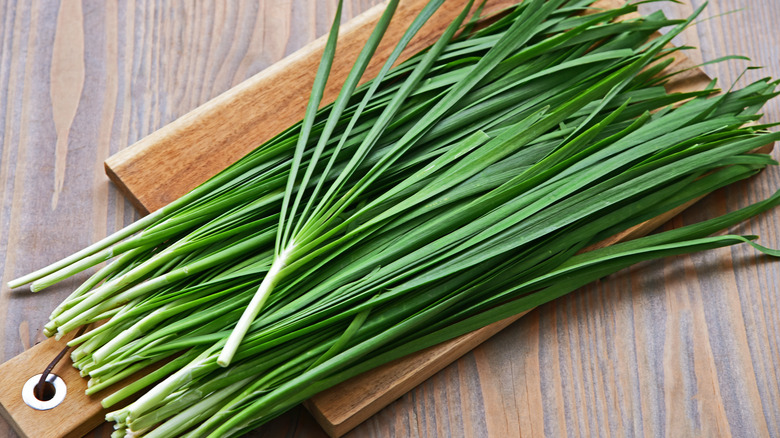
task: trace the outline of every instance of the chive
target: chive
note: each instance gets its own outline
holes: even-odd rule
[[[582,285],[643,260],[743,243],[776,258],[780,252],[756,244],[753,236],[707,236],[779,204],[780,194],[719,218],[600,249],[580,252],[597,242],[776,163],[769,156],[747,153],[780,137],[762,125],[750,127],[764,103],[777,95],[778,82],[767,79],[717,95],[714,83],[699,92],[668,94],[662,87],[668,42],[694,20],[701,8],[686,20],[672,20],[659,13],[621,22],[612,19],[636,10],[635,4],[582,16],[591,0],[526,0],[482,28],[469,15],[471,0],[433,45],[394,67],[404,48],[443,1],[431,0],[415,18],[374,80],[358,84],[398,4],[391,0],[334,102],[318,110],[336,48],[341,9],[339,5],[303,120],[268,141],[172,205],[63,260],[10,283],[14,287],[29,283],[38,291],[103,261],[114,260],[81,285],[52,314],[45,333],[60,336],[88,323],[107,318],[107,323],[71,341],[74,363],[88,379],[91,395],[155,362],[165,365],[102,400],[109,407],[137,394],[138,400],[106,416],[117,423],[116,436],[232,436],[247,432],[320,391],[374,367],[562,296]],[[651,40],[653,32],[671,26],[663,37]]]

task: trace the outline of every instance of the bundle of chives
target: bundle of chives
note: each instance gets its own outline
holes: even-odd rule
[[[89,380],[91,394],[155,363],[170,360],[155,371],[103,400],[106,407],[144,390],[136,402],[108,416],[118,424],[117,436],[232,436],[256,427],[315,393],[370,368],[546,302],[602,276],[641,260],[751,241],[743,236],[705,237],[715,231],[780,203],[780,195],[719,219],[600,250],[578,253],[589,245],[776,163],[768,156],[748,152],[779,137],[761,126],[743,127],[775,93],[777,83],[766,80],[715,97],[715,89],[669,95],[663,89],[666,43],[693,20],[668,20],[660,13],[618,23],[614,19],[637,9],[633,6],[581,16],[592,0],[528,0],[477,31],[470,21],[459,35],[471,2],[434,45],[393,69],[402,49],[443,1],[432,0],[416,18],[376,78],[363,86],[357,85],[398,3],[391,1],[333,104],[317,111],[337,42],[339,7],[304,119],[184,197],[71,257],[11,283],[14,287],[30,282],[36,291],[108,259],[116,260],[92,276],[53,312],[45,333],[60,336],[92,321],[108,322],[71,341],[74,363]],[[674,25],[664,38],[648,41],[654,31]]]

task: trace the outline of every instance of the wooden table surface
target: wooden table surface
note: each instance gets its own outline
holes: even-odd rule
[[[780,437],[780,264],[743,245],[711,252],[640,264],[538,309],[392,404],[348,435],[356,437],[417,436],[707,436]],[[0,244],[2,283],[54,261],[131,222],[137,215],[104,176],[103,160],[326,32],[337,2],[312,0],[208,2],[70,0],[56,1],[4,0],[0,6]],[[701,47],[692,59],[705,61],[729,54],[745,54],[764,69],[748,71],[738,84],[765,76],[780,77],[780,2],[773,0],[712,0],[701,23],[675,42]],[[9,359],[43,339],[41,329],[51,311],[85,275],[81,275],[36,295],[26,290],[0,291],[0,362]],[[772,169],[751,180],[717,192],[672,222],[677,226],[716,215],[764,198],[780,187],[780,169]],[[324,433],[300,407],[251,434],[255,436],[324,437]],[[780,226],[776,210],[735,228],[732,232],[760,235],[762,244],[780,248]],[[704,67],[726,87],[739,77],[749,62],[735,61]],[[346,19],[376,4],[378,0],[346,0]],[[685,0],[683,5],[662,5],[672,15],[681,17],[703,2]],[[780,98],[766,106],[766,122],[780,122]],[[0,419],[0,438],[17,436]],[[106,436],[107,426],[91,435]]]

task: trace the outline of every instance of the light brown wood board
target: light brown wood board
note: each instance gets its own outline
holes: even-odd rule
[[[130,157],[125,159],[131,160],[128,162],[136,162],[140,163],[149,158],[161,160],[162,163],[168,163],[174,155],[156,156],[154,150],[158,147],[163,148],[156,150],[159,152],[167,149],[165,141],[172,139],[179,138],[175,143],[178,143],[179,140],[184,141],[177,135],[189,135],[189,131],[184,133],[178,132],[168,131],[168,133],[164,135],[164,139],[150,143],[152,145],[151,152],[148,148],[140,155],[136,154],[137,150],[130,155]],[[208,125],[210,124],[200,125],[201,119],[208,119],[209,115],[217,117],[222,113],[213,113],[206,111],[206,113],[190,114],[182,120],[186,120],[189,115],[193,118],[189,122],[185,123],[185,126],[196,131],[199,129],[215,128],[220,129],[223,125]],[[200,155],[191,156],[193,159],[193,163],[191,163],[190,167],[186,168],[184,175],[191,176],[199,175],[204,169],[209,170],[213,164],[212,162],[204,163]],[[131,175],[135,174],[135,176],[142,175],[150,169],[155,169],[153,168],[149,168],[134,166],[133,167],[120,171],[120,175]],[[162,187],[167,187],[178,188],[175,183],[180,182],[181,178],[177,178],[172,184],[155,178],[160,175],[154,175],[148,179],[147,182],[152,181]],[[164,192],[165,197],[156,199],[152,197],[147,201],[152,210],[155,208],[153,202],[160,202],[163,204],[176,197]],[[229,132],[225,143],[231,145],[235,135],[235,127],[233,127],[234,131]],[[227,108],[233,107],[231,99],[236,98],[235,96],[222,101],[222,104]],[[186,137],[191,140],[201,138],[203,137]],[[156,189],[150,189],[155,193],[162,193]],[[216,99],[218,105],[220,100],[225,96]],[[136,146],[127,150],[130,151],[138,147],[137,144]],[[143,140],[139,145],[143,145],[146,140]],[[153,139],[155,135],[159,134],[159,132],[153,135],[150,139]],[[246,107],[236,107],[242,109]],[[130,181],[130,177],[125,180]],[[138,202],[142,202],[139,197]],[[204,106],[208,107],[211,103]],[[255,143],[249,146],[251,148]],[[211,154],[215,156],[220,154]],[[216,157],[221,159],[225,157]],[[228,93],[228,95],[233,92],[232,91]],[[241,113],[238,109],[237,112]],[[695,81],[691,81],[693,84]],[[469,350],[472,347],[468,347]],[[198,110],[194,111],[197,113]],[[156,206],[158,207],[162,204]],[[142,191],[137,192],[141,193]]]
[[[75,331],[64,336],[59,342],[52,338],[38,344],[0,366],[0,413],[20,436],[26,438],[79,438],[91,431],[104,421],[105,413],[109,411],[101,406],[102,395],[86,395],[87,380],[81,377],[68,355],[58,362],[51,372],[65,382],[67,394],[64,400],[54,408],[47,410],[36,410],[28,406],[21,398],[23,386],[30,377],[40,374],[74,336]],[[107,388],[107,394],[124,387],[141,377],[140,373]],[[116,410],[127,404],[129,399],[111,407]]]
[[[35,411],[26,405],[21,396],[23,386],[30,377],[42,372],[45,365],[51,361],[63,347],[63,342],[45,341],[10,360],[0,365],[0,405],[0,413],[12,426],[17,433],[24,437],[52,437],[79,438],[95,427],[93,422],[83,420],[93,416],[95,411],[101,411],[99,399],[92,399],[85,394],[86,380],[81,377],[70,361],[62,360],[51,372],[62,378],[66,383],[68,393],[63,403],[53,409],[42,411]]]

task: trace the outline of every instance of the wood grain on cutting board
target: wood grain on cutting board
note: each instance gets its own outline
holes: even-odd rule
[[[751,251],[740,248],[640,266],[542,308],[408,394],[355,431],[358,436],[415,435],[469,432],[474,435],[522,430],[524,434],[560,431],[585,434],[672,431],[701,433],[714,427],[739,435],[766,430],[778,436],[778,325],[777,267],[757,260]],[[84,2],[83,55],[70,61],[84,64],[84,89],[76,98],[79,102],[71,124],[63,166],[55,166],[57,132],[51,112],[67,110],[67,105],[52,109],[51,86],[70,86],[71,82],[51,80],[54,38],[69,38],[56,19],[64,6],[44,9],[40,3],[9,2],[2,13],[0,70],[3,150],[0,179],[3,194],[0,239],[5,281],[78,249],[131,220],[133,215],[114,189],[104,183],[101,160],[243,79],[311,36],[310,25],[316,16],[318,35],[325,32],[332,4],[262,2],[203,6],[190,12],[154,2]],[[778,50],[771,37],[779,11],[771,1],[750,1],[746,11],[701,23],[696,32],[706,60],[728,53],[747,53],[768,69],[748,72],[749,78],[778,74]],[[4,291],[0,299],[2,343],[6,360],[40,338],[37,331],[53,307],[82,277],[37,295]],[[777,184],[777,173],[772,172],[718,194],[678,220],[685,223],[766,197]],[[765,214],[738,231],[761,234],[763,243],[779,246],[773,216]],[[263,429],[281,433],[302,424],[296,433],[312,435],[311,423],[288,416]],[[712,75],[727,81],[736,78],[742,67],[707,66]],[[710,16],[744,5],[738,2],[712,2]],[[51,208],[58,168],[65,178],[56,209]],[[767,120],[780,120],[777,101],[767,107]],[[349,1],[353,12],[368,5]]]

